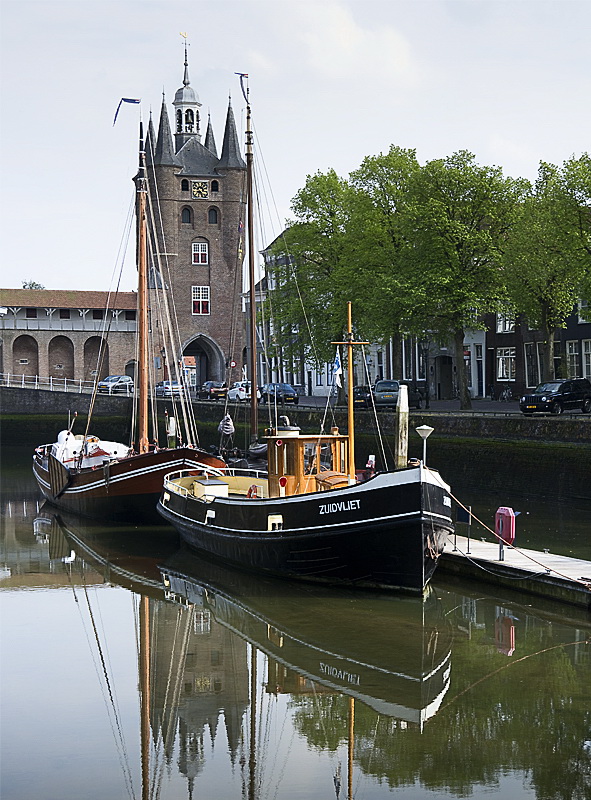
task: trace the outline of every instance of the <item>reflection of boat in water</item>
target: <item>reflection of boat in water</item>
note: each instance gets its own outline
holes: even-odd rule
[[[231,629],[285,668],[294,670],[305,679],[357,699],[381,714],[421,726],[436,713],[449,686],[451,657],[451,631],[434,590],[423,599],[337,591],[316,586],[295,585],[226,568],[181,550],[163,567],[163,578],[169,599],[210,611],[217,622]]]
[[[58,511],[46,502],[40,509],[34,523],[35,530],[43,530],[49,542],[50,551],[55,559],[71,552],[102,576],[106,582],[116,584],[138,594],[164,600],[164,592],[159,565],[178,549],[178,537],[161,526],[142,526],[141,530],[133,530],[114,523],[101,523],[95,520],[81,519],[76,515]]]
[[[273,668],[273,691],[289,691],[289,686],[309,686],[311,682],[354,698],[383,715],[422,726],[437,710],[449,686],[451,658],[451,630],[433,589],[424,598],[398,597],[369,593],[350,592],[314,585],[294,584],[226,568],[177,546],[176,537],[162,538],[162,529],[143,529],[140,536],[129,531],[122,537],[120,528],[85,522],[55,513],[54,534],[59,530],[67,542],[63,552],[73,550],[109,581],[139,593],[175,602],[212,615],[215,621],[265,653],[282,668]],[[301,680],[289,682],[286,670],[293,670]],[[47,506],[41,510],[45,519],[52,511]]]
[[[327,702],[334,711],[334,735],[341,748],[348,743],[348,786],[353,786],[354,748],[359,750],[358,763],[362,763],[365,724],[400,720],[399,727],[420,729],[438,711],[450,683],[451,631],[433,590],[424,599],[345,591],[252,576],[199,558],[156,528],[129,529],[59,514],[47,505],[41,509],[39,525],[46,530],[56,552],[76,552],[76,562],[71,564],[73,583],[87,586],[86,564],[109,582],[141,595],[134,600],[139,671],[138,676],[142,754],[142,798],[159,796],[150,791],[152,766],[159,777],[164,752],[170,762],[177,747],[179,772],[188,779],[189,797],[209,758],[202,744],[210,734],[213,742],[218,729],[233,772],[238,763],[250,799],[260,796],[256,789],[270,759],[268,743],[259,739],[260,731],[275,723],[277,732],[291,727],[307,738],[310,734],[302,720],[310,720],[311,726],[325,724]],[[104,592],[91,593],[96,617]],[[287,734],[281,745],[286,758],[290,750]],[[333,780],[341,782],[340,760]],[[104,638],[103,653],[108,641],[102,629],[95,636]],[[263,659],[265,680],[257,679]],[[328,739],[321,747],[334,754]],[[118,631],[124,620],[117,618]]]

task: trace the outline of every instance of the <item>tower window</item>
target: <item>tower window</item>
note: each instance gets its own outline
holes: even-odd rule
[[[219,190],[219,183],[217,180],[213,180],[211,183],[211,191],[214,192],[218,192]]]
[[[183,208],[182,211],[181,218],[181,222],[186,224],[190,224],[192,222],[192,218],[191,209],[189,208]]]
[[[92,312],[92,318],[95,320],[102,320],[104,317],[104,311],[101,309],[94,309]]]
[[[192,315],[210,315],[210,286],[192,286]]]
[[[218,222],[218,213],[217,209],[213,208],[211,208],[208,212],[208,220],[209,224],[217,224]]]
[[[194,115],[192,110],[188,109],[185,114],[185,132],[192,133],[194,129]]]
[[[70,309],[67,309],[61,308],[59,312],[59,318],[62,319],[70,319]]]
[[[189,182],[187,179],[183,179],[181,182],[181,191],[185,192],[186,190],[188,193],[189,189]]]
[[[36,319],[37,317],[37,309],[35,308],[26,308],[25,313],[25,317],[28,319]]]
[[[192,243],[192,264],[208,264],[208,243],[202,242]]]
[[[176,132],[178,133],[182,133],[182,111],[179,109],[177,109],[176,116]]]

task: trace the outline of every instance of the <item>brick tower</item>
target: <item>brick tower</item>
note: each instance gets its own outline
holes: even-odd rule
[[[164,96],[157,137],[150,120],[146,144],[148,175],[155,228],[160,230],[153,240],[154,259],[152,277],[153,287],[164,286],[172,290],[181,344],[177,359],[183,359],[191,384],[198,386],[207,380],[237,379],[245,357],[241,297],[242,290],[243,230],[246,190],[246,165],[241,155],[231,102],[228,107],[221,153],[218,157],[211,120],[208,120],[204,144],[201,140],[200,101],[189,80],[187,51],[185,46],[184,80],[174,97],[174,139],[172,135]],[[231,377],[227,369],[232,360],[238,364]]]

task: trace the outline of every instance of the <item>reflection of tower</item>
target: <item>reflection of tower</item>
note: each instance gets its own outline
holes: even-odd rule
[[[157,737],[160,728],[167,760],[171,760],[178,730],[178,765],[180,772],[188,778],[191,793],[194,780],[202,771],[205,759],[205,743],[208,736],[213,749],[219,733],[220,715],[224,717],[224,728],[232,761],[235,760],[241,737],[242,718],[248,705],[249,687],[246,642],[214,621],[209,612],[194,606],[185,607],[159,601],[151,604],[152,630],[152,702],[151,719],[153,734]]]

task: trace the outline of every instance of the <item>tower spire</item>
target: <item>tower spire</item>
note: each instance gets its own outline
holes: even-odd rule
[[[185,39],[185,50],[184,73],[183,84],[186,88],[190,83],[188,69],[188,62],[187,43]]]
[[[185,56],[184,65],[183,86],[177,90],[173,104],[175,111],[175,144],[177,153],[189,140],[196,138],[200,143],[200,114],[199,109],[201,105],[197,94],[190,85],[188,65],[188,45],[186,41],[186,34],[182,34],[185,39]]]

